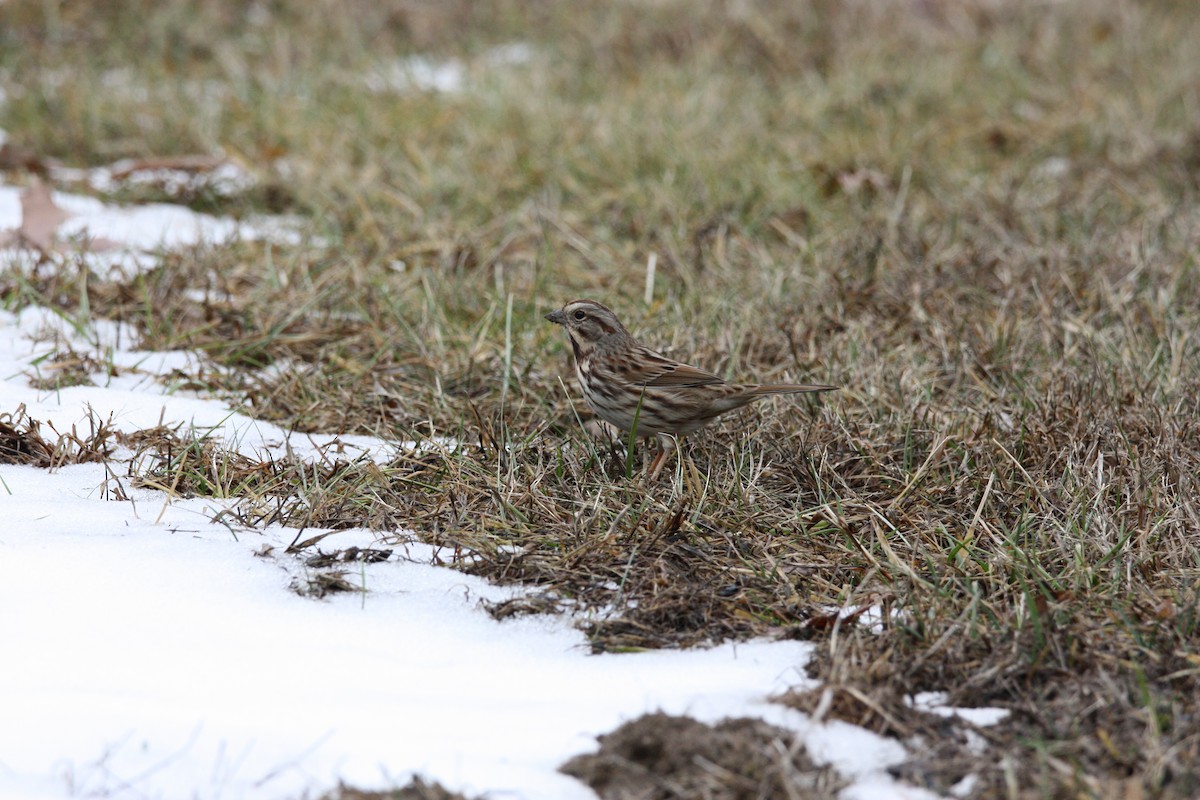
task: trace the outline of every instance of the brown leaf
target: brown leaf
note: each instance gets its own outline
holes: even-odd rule
[[[70,214],[53,203],[50,186],[35,178],[21,194],[22,221],[17,233],[24,242],[46,253],[54,249],[55,234],[60,224],[69,218]]]
[[[121,169],[113,169],[112,176],[114,180],[121,180],[128,177],[136,172],[146,171],[177,170],[189,172],[211,172],[224,164],[228,161],[223,157],[207,155],[176,155],[145,158],[124,164]]]
[[[836,177],[841,189],[845,194],[854,195],[865,189],[869,191],[880,191],[886,188],[888,183],[887,177],[879,171],[870,169],[859,169],[851,171],[839,173]]]

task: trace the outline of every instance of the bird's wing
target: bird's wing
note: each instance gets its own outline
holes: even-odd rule
[[[691,387],[726,383],[723,379],[711,372],[675,361],[655,352],[646,349],[639,353],[639,358],[631,359],[634,363],[628,375],[629,382],[635,385],[662,387]]]

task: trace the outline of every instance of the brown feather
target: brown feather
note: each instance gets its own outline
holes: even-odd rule
[[[631,370],[629,376],[630,382],[636,385],[668,387],[691,387],[724,384],[724,380],[709,371],[672,360],[650,350],[646,350],[641,354],[647,362],[640,368]]]

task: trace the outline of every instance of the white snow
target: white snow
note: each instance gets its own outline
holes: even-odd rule
[[[318,548],[391,547],[395,555],[385,563],[340,565],[357,590],[312,600],[289,589],[307,580],[306,556],[285,553],[290,542],[325,532],[277,527],[250,531],[216,520],[224,501],[184,499],[130,486],[119,453],[117,462],[46,469],[0,465],[0,755],[0,797],[259,798],[315,797],[343,782],[363,788],[393,788],[415,774],[469,794],[546,800],[595,797],[586,787],[556,771],[568,757],[595,749],[595,737],[656,709],[714,722],[728,716],[756,716],[799,732],[813,758],[833,766],[853,782],[842,796],[855,799],[934,796],[896,783],[884,770],[906,758],[902,745],[842,722],[814,723],[806,716],[766,701],[773,694],[814,685],[802,673],[813,646],[793,641],[745,643],[682,651],[593,656],[570,616],[537,616],[495,621],[479,605],[521,594],[436,564],[438,553],[398,530],[383,545],[369,531],[340,531],[323,538]],[[319,458],[330,441],[380,460],[409,445],[358,437],[297,437],[160,379],[196,368],[196,354],[137,352],[132,330],[104,320],[69,320],[43,309],[27,308],[18,313],[0,312],[0,416],[25,412],[60,431],[109,419],[120,431],[176,423],[208,432],[248,454],[279,455],[290,445],[300,457]],[[82,198],[57,198],[86,219],[88,232],[138,247],[227,241],[234,224],[173,208],[112,209]],[[46,357],[67,347],[118,368],[93,375],[95,385],[40,392],[28,380],[48,368]],[[0,185],[0,229],[20,224],[12,189]]]
[[[137,168],[139,162],[132,160],[121,160],[110,165],[87,169],[56,167],[51,170],[55,180],[83,183],[98,192],[107,193],[114,192],[128,185],[137,185],[155,187],[172,196],[176,196],[182,193],[204,190],[220,196],[231,196],[248,190],[256,184],[254,177],[235,163],[227,161],[209,169],[187,169],[166,167],[152,168]]]
[[[428,563],[430,548],[411,544],[409,559],[349,568],[348,578],[367,591],[314,602],[287,591],[300,563],[282,552],[296,531],[232,532],[208,522],[212,509],[197,501],[174,502],[156,524],[162,496],[135,490],[135,503],[105,502],[96,490],[107,478],[101,465],[83,465],[48,473],[29,467],[4,469],[7,517],[23,521],[0,537],[0,638],[23,656],[7,660],[0,700],[6,722],[0,729],[0,795],[130,794],[169,797],[196,791],[202,796],[283,797],[330,788],[340,780],[367,787],[416,771],[467,792],[517,792],[526,797],[588,797],[582,787],[554,771],[559,764],[623,721],[655,708],[713,719],[744,712],[749,704],[795,680],[808,652],[803,644],[746,644],[701,651],[589,657],[583,637],[566,618],[534,617],[495,623],[477,607],[480,599],[505,599],[515,592]],[[361,532],[329,541],[333,547],[362,539]],[[275,545],[275,556],[256,557],[263,544]]]
[[[184,426],[182,431],[219,438],[228,448],[249,456],[280,458],[290,454],[311,458],[326,452],[347,462],[364,455],[381,464],[391,459],[398,450],[412,450],[413,443],[389,443],[367,436],[298,434],[230,410],[222,404],[187,391],[168,392],[172,388],[157,381],[177,370],[190,372],[200,357],[184,351],[148,352],[124,349],[122,345],[136,339],[129,327],[100,319],[89,323],[82,334],[76,329],[77,323],[41,308],[28,307],[16,315],[0,310],[0,413],[11,412],[24,403],[30,416],[63,432],[75,427],[86,431],[93,420],[112,423],[118,430],[135,431],[163,424]],[[26,376],[44,375],[47,371],[41,360],[65,347],[94,358],[101,364],[118,367],[115,378],[102,371],[91,375],[97,386],[76,386],[41,392],[30,389]]]
[[[910,706],[916,709],[944,717],[957,717],[977,726],[985,727],[997,724],[1009,716],[1008,709],[984,707],[955,707],[946,705],[947,694],[943,692],[920,692],[913,696],[910,702]]]
[[[94,240],[105,240],[123,245],[120,249],[89,251],[85,245],[83,256],[93,269],[123,268],[127,271],[145,270],[157,263],[150,251],[177,249],[201,245],[222,245],[238,240],[265,239],[286,244],[297,244],[301,238],[286,220],[261,218],[245,222],[198,213],[182,206],[160,203],[132,206],[112,206],[92,197],[56,191],[51,194],[55,204],[71,215],[58,229],[58,240],[85,243]],[[15,229],[21,224],[20,188],[0,184],[0,230]],[[0,265],[23,262],[30,258],[28,251],[0,248]]]
[[[415,91],[442,93],[455,93],[463,90],[473,73],[487,73],[503,67],[529,63],[534,58],[534,49],[526,43],[517,42],[493,48],[484,52],[471,63],[454,58],[438,60],[421,55],[415,55],[394,60],[380,65],[363,78],[364,85],[373,93],[403,93]]]

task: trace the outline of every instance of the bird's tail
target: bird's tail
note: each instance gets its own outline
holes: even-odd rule
[[[841,387],[831,385],[811,384],[766,384],[747,388],[750,393],[756,396],[778,394],[811,393],[837,390]]]

